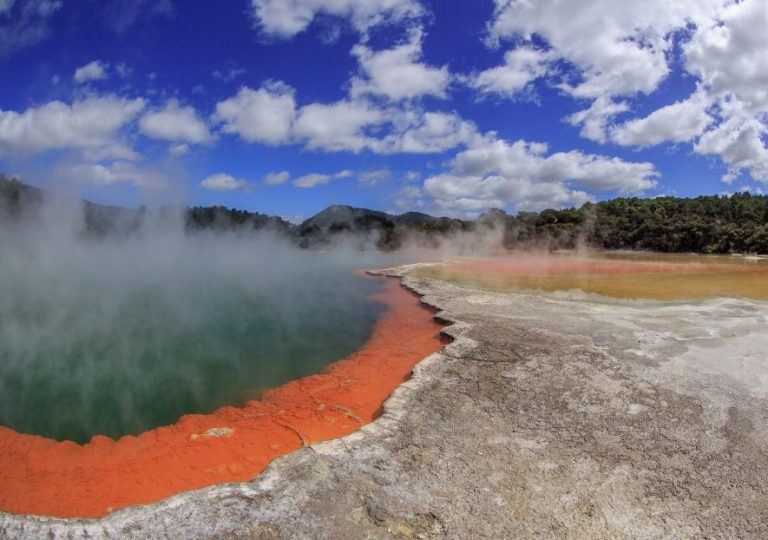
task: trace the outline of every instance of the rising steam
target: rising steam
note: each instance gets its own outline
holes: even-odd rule
[[[364,299],[379,288],[378,282],[353,275],[353,268],[376,265],[376,257],[339,249],[329,254],[297,249],[284,239],[268,234],[186,233],[180,220],[166,213],[160,218],[150,218],[133,234],[97,239],[84,234],[81,203],[68,199],[46,204],[40,213],[0,225],[0,423],[24,432],[85,442],[94,434],[122,435],[173,422],[183,413],[209,411],[226,404],[237,404],[257,396],[261,390],[321,369],[325,365],[352,352],[366,340],[380,308]]]

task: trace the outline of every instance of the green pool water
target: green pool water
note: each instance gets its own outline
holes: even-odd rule
[[[0,423],[21,432],[83,443],[96,434],[118,437],[173,423],[185,413],[208,413],[223,405],[239,405],[282,383],[323,370],[325,366],[352,353],[366,341],[383,307],[365,299],[381,287],[381,281],[356,276],[352,269],[364,262],[356,258],[291,250],[279,245],[244,242],[222,243],[213,240],[164,245],[142,244],[67,246],[66,252],[57,252],[55,245],[43,250],[12,252],[0,259]]]

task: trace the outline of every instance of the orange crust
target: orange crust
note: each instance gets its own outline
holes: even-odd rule
[[[426,356],[442,348],[439,329],[430,310],[423,306],[416,295],[402,288],[396,279],[388,279],[383,292],[370,298],[386,305],[386,312],[376,324],[370,340],[356,353],[331,365],[322,373],[290,382],[266,393],[261,400],[248,402],[243,408],[225,407],[206,415],[193,414],[182,416],[176,424],[151,430],[136,436],[125,436],[116,441],[99,435],[83,446],[67,441],[61,442],[0,427],[0,510],[16,513],[74,517],[99,517],[119,508],[157,501],[179,492],[225,482],[248,481],[265,469],[272,459],[307,445],[349,434],[376,417],[383,403],[396,387],[408,378],[413,367]]]

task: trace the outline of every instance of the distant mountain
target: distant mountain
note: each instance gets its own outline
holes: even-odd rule
[[[405,238],[419,236],[420,240],[428,245],[435,245],[437,236],[450,232],[468,229],[468,222],[450,218],[438,218],[419,212],[409,212],[399,215],[394,215],[379,211],[342,205],[333,205],[306,220],[297,227],[295,234],[301,247],[322,247],[333,243],[338,235],[358,235],[364,242],[375,238],[377,248],[384,250],[391,250],[399,248]],[[371,233],[377,236],[371,238]]]
[[[421,212],[411,211],[394,217],[394,220],[397,225],[403,225],[405,226],[417,224],[430,223],[439,219]]]
[[[397,226],[409,226],[435,222],[441,219],[451,219],[449,218],[437,218],[424,213],[413,211],[398,215],[389,214],[384,212],[369,209],[352,207],[345,205],[332,205],[302,223],[300,227],[309,228],[315,226],[323,230],[334,228],[354,228],[355,223],[359,224],[363,222],[374,223],[384,223],[389,222]]]
[[[361,208],[357,208],[345,205],[332,205],[306,220],[299,225],[300,230],[306,230],[315,227],[323,231],[335,229],[339,230],[344,229],[351,229],[355,228],[355,224],[364,221],[368,222],[377,221],[382,222],[389,221],[394,224],[393,217],[383,212]]]

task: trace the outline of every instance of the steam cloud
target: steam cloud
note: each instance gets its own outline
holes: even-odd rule
[[[48,204],[38,216],[0,226],[0,424],[25,432],[84,442],[97,433],[115,437],[174,422],[183,413],[204,412],[257,397],[260,390],[321,369],[325,365],[352,352],[366,340],[381,306],[363,300],[380,287],[378,282],[353,275],[352,268],[381,265],[380,255],[355,253],[341,249],[323,253],[302,250],[268,234],[185,233],[180,219],[149,219],[136,234],[98,239],[84,236],[81,202],[67,199]]]

